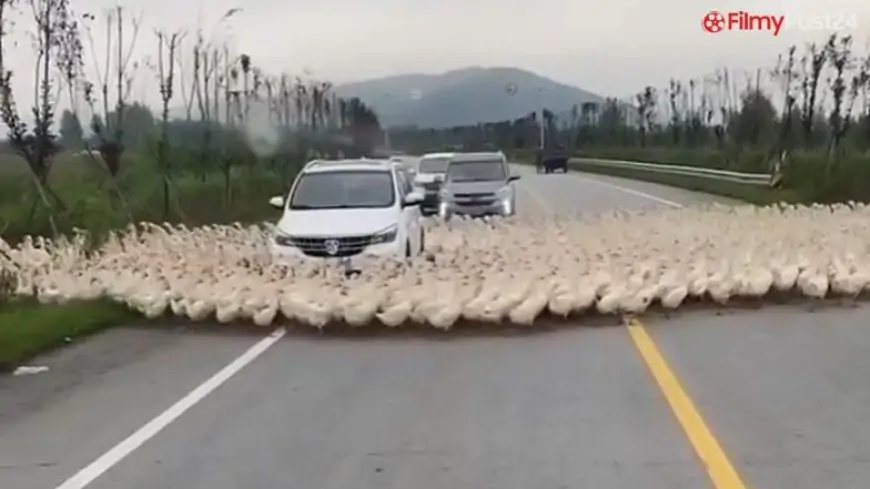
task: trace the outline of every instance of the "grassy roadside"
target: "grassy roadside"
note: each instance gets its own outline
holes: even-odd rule
[[[789,157],[783,169],[783,189],[777,190],[681,175],[663,175],[631,169],[619,169],[602,166],[593,167],[591,162],[574,163],[576,168],[592,172],[648,181],[740,199],[760,204],[782,201],[806,203],[828,203],[852,201],[870,202],[870,152],[849,151],[841,155],[835,160],[831,160],[827,154],[816,151],[796,150]],[[590,149],[575,153],[575,158],[594,158],[636,161],[662,164],[698,166],[747,173],[765,173],[769,172],[770,156],[757,151],[744,151],[738,155],[729,155],[724,152],[706,149],[691,150],[687,149],[647,148],[642,150],[638,148]],[[533,161],[532,152],[515,155],[519,161]]]
[[[36,355],[66,344],[73,340],[93,334],[128,321],[137,316],[122,305],[103,301],[91,302],[74,302],[63,305],[35,305],[30,301],[15,301],[6,304],[0,310],[0,372],[12,370],[22,362]]]
[[[590,173],[612,176],[660,184],[682,189],[726,197],[760,205],[764,205],[777,202],[798,202],[802,200],[798,192],[791,189],[771,189],[766,187],[719,181],[687,175],[666,174],[650,172],[628,168],[597,164],[592,161],[580,161],[576,159],[571,161],[570,168]],[[644,161],[662,164],[688,164],[675,162],[672,158],[667,162],[655,161],[647,155],[647,158],[626,158],[626,154],[583,154],[574,157],[577,158],[622,159],[636,161]],[[519,153],[513,154],[513,160],[522,163],[531,164],[533,160],[532,153]]]
[[[75,228],[87,230],[97,242],[110,230],[125,226],[129,221],[163,221],[162,174],[156,163],[145,155],[132,153],[126,155],[116,182],[112,181],[103,167],[88,158],[73,154],[60,154],[48,181],[66,208],[53,216],[60,232],[69,233]],[[219,165],[203,170],[196,166],[196,158],[177,151],[178,157],[174,160],[177,170],[173,178],[173,213],[168,220],[193,226],[207,223],[256,222],[277,217],[276,211],[268,205],[268,196],[282,193],[286,182],[295,176],[296,166],[287,163],[285,168],[272,161],[249,158],[233,167],[228,189]],[[66,344],[71,340],[126,323],[138,316],[119,305],[103,301],[60,305],[42,305],[34,300],[13,300],[7,304],[0,301],[0,373],[13,369],[33,356]],[[31,174],[24,161],[16,156],[0,155],[0,231],[3,239],[14,245],[26,235],[50,236],[52,232],[45,208],[39,205],[31,212],[35,197]],[[122,191],[125,202],[119,202],[108,190],[116,184]],[[0,283],[0,294],[4,294],[4,284]]]
[[[572,168],[586,172],[619,177],[649,182],[736,199],[755,204],[764,205],[782,201],[791,202],[796,202],[800,200],[795,192],[788,189],[771,189],[767,187],[742,184],[734,182],[728,182],[718,181],[686,175],[664,174],[640,171],[629,168],[621,168],[599,165],[592,162],[573,161],[571,165]]]

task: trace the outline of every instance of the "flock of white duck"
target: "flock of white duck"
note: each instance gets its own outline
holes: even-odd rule
[[[250,321],[261,326],[290,321],[321,328],[336,321],[356,326],[377,323],[393,327],[414,322],[447,329],[461,320],[531,324],[542,315],[565,316],[587,313],[640,314],[654,304],[672,310],[687,302],[705,301],[722,305],[737,299],[760,299],[773,295],[796,295],[818,300],[830,295],[855,298],[870,287],[870,208],[860,203],[829,206],[714,206],[659,210],[617,211],[596,215],[523,219],[427,221],[427,253],[404,264],[386,261],[374,265],[358,276],[348,277],[338,268],[310,263],[273,263],[268,252],[270,226],[209,226],[194,228],[143,223],[113,235],[96,251],[86,251],[84,235],[53,241],[29,238],[15,248],[0,240],[0,265],[16,275],[18,296],[36,296],[42,304],[106,298],[122,302],[151,319],[171,314],[195,321]]]

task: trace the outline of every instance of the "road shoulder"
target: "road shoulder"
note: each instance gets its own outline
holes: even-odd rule
[[[151,326],[112,329],[85,341],[33,359],[35,364],[51,367],[47,373],[16,377],[9,375],[0,377],[0,476],[4,489],[44,489],[58,484],[165,409],[238,355],[259,338],[250,334],[210,333],[181,327]]]

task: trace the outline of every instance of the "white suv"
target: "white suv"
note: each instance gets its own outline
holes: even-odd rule
[[[401,168],[401,164],[383,160],[351,159],[347,160],[316,160],[307,164],[297,177],[286,199],[280,196],[270,198],[271,205],[284,211],[276,227],[276,234],[271,244],[272,256],[280,260],[330,259],[355,269],[368,257],[395,257],[401,259],[423,252],[424,240],[420,210],[423,194],[414,191]]]

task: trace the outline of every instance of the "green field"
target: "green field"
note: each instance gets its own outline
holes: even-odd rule
[[[197,171],[180,156],[174,163],[180,168],[171,174],[169,209],[165,213],[163,173],[151,159],[134,154],[126,156],[117,179],[112,179],[98,158],[68,153],[59,156],[55,162],[48,181],[64,207],[56,206],[53,214],[59,231],[68,233],[74,228],[84,229],[98,236],[110,229],[121,227],[130,222],[151,221],[182,221],[191,225],[219,222],[252,222],[276,217],[275,210],[268,205],[268,196],[282,193],[287,181],[295,175],[296,166],[291,164],[289,168],[274,167],[263,161],[232,167],[228,187],[219,165],[205,171]],[[51,236],[48,208],[42,204],[26,163],[16,156],[7,155],[0,158],[0,226],[5,240],[16,241],[28,234]]]

